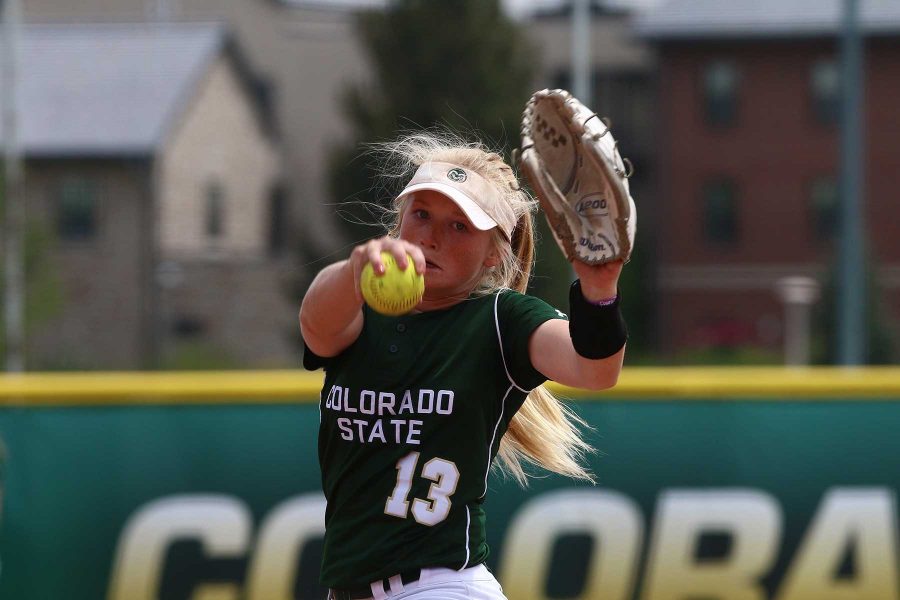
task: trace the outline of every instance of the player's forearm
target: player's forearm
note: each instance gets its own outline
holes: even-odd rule
[[[570,333],[569,322],[561,319],[551,319],[538,327],[529,339],[529,355],[533,367],[548,378],[561,384],[573,387],[596,390],[608,389],[616,384],[622,368],[625,350],[623,345],[613,350],[610,354],[599,358],[589,358],[582,355],[576,349]],[[592,336],[603,336],[603,331],[593,330]]]
[[[329,343],[327,339],[343,335],[360,317],[363,302],[351,264],[345,260],[331,265],[320,272],[310,286],[302,302],[300,312],[300,321],[301,331],[307,343],[318,341]]]
[[[625,350],[624,345],[620,350],[611,356],[602,359],[592,360],[580,356],[576,358],[580,382],[575,386],[593,390],[601,390],[610,388],[615,386],[623,366]]]

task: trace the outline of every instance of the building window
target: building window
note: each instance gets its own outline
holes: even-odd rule
[[[172,332],[179,338],[194,338],[203,336],[208,331],[208,323],[202,318],[192,315],[177,315],[172,322]]]
[[[826,125],[832,125],[836,123],[839,117],[840,105],[840,79],[838,67],[834,60],[819,60],[812,65],[810,76],[810,84],[813,110],[816,120],[820,123]]]
[[[837,180],[832,176],[825,176],[814,179],[811,184],[809,201],[813,232],[818,240],[828,240],[833,238],[837,231],[839,216],[839,190]]]
[[[703,227],[705,239],[711,242],[721,244],[732,244],[738,241],[739,229],[736,183],[729,179],[719,179],[708,182],[703,189]]]
[[[731,125],[736,121],[739,80],[739,73],[734,63],[726,61],[715,61],[707,66],[703,74],[703,85],[705,117],[708,123],[715,126],[724,126]]]
[[[212,238],[217,238],[221,236],[223,228],[224,210],[224,192],[220,182],[213,181],[207,184],[206,191],[206,219],[205,224],[207,237]]]
[[[92,239],[96,236],[97,222],[96,214],[99,193],[97,184],[89,179],[74,177],[63,181],[57,192],[57,225],[58,233],[61,239],[71,241],[79,241]]]

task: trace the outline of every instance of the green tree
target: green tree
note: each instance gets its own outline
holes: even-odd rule
[[[31,220],[27,223],[24,240],[25,289],[25,325],[26,335],[36,327],[58,313],[62,305],[62,297],[60,283],[51,259],[53,238],[46,226],[39,222]],[[2,316],[2,308],[4,304],[5,280],[4,265],[0,262],[0,360],[4,360],[6,351],[6,324]],[[5,214],[5,185],[3,179],[3,165],[0,161],[0,214]],[[0,236],[0,243],[4,239]]]
[[[362,151],[367,144],[395,139],[400,132],[415,129],[443,128],[480,139],[492,147],[507,152],[518,143],[521,111],[532,90],[534,53],[518,27],[504,15],[497,0],[397,0],[385,10],[360,13],[357,19],[356,30],[371,64],[371,82],[349,88],[343,99],[343,107],[353,131],[353,139],[349,144],[333,148],[329,157],[331,193],[345,222],[349,238],[355,242],[381,233],[379,228],[370,225],[378,219],[366,207],[368,203],[384,206],[399,190],[380,187],[376,161]]]

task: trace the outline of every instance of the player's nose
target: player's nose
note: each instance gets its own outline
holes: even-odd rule
[[[435,227],[429,224],[422,228],[420,242],[423,247],[436,250],[440,247],[439,235]]]

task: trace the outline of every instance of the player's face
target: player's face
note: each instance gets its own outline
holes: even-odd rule
[[[497,264],[497,253],[494,248],[492,231],[483,231],[475,228],[458,206],[446,196],[438,192],[426,190],[414,194],[404,207],[399,233],[401,238],[420,247],[424,254],[427,266],[425,277],[425,299],[464,298],[473,290],[480,280],[484,269]]]

